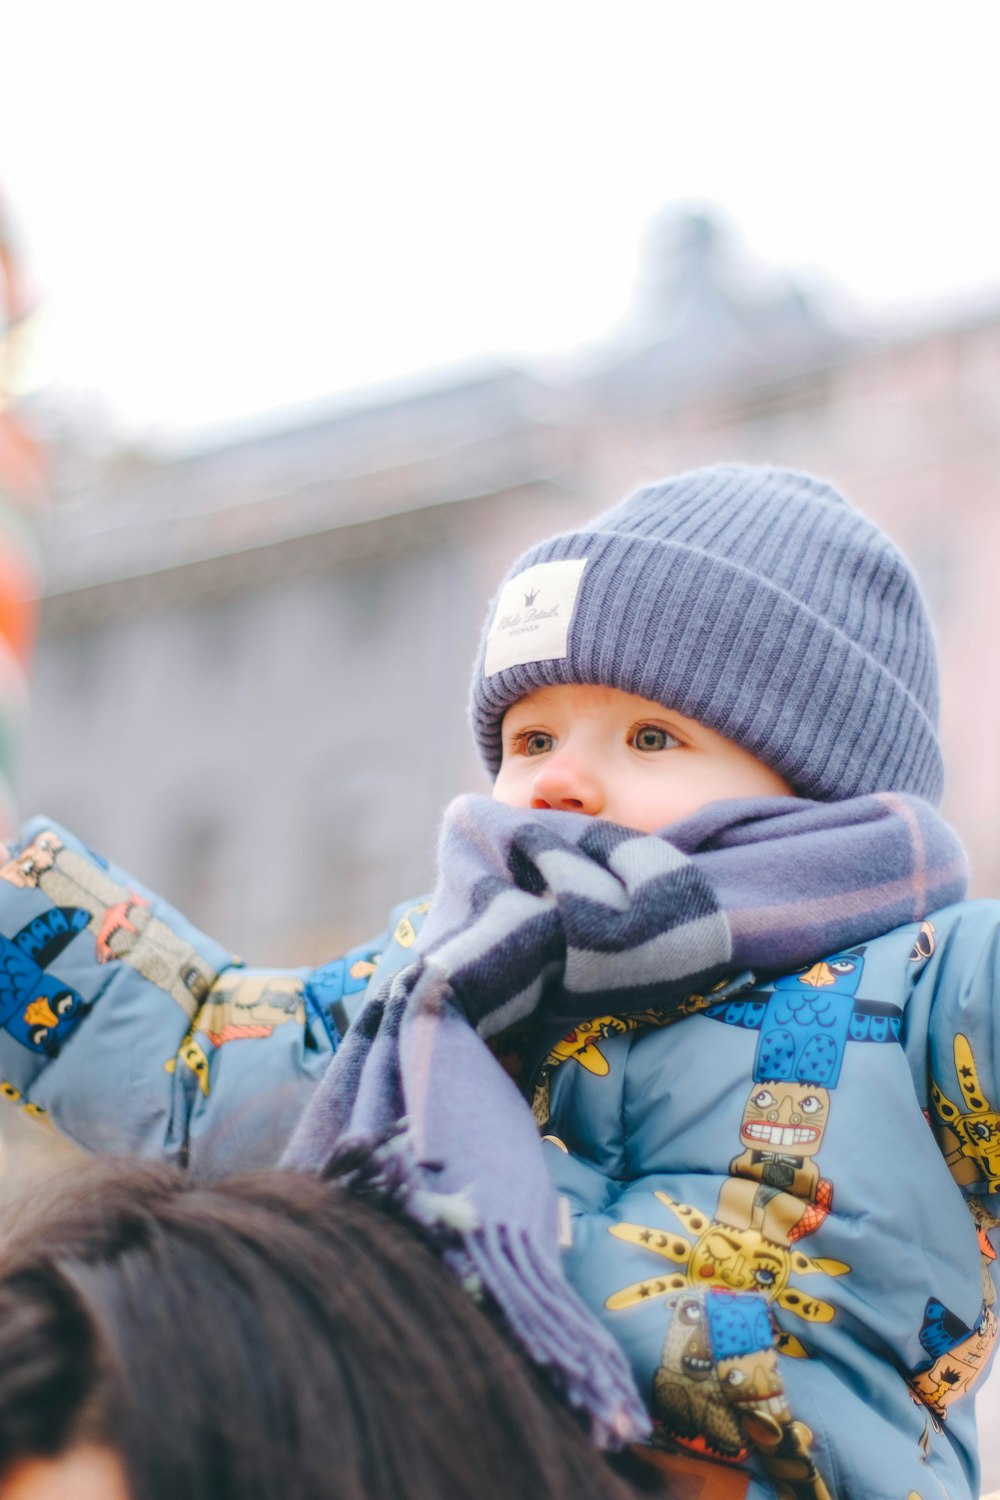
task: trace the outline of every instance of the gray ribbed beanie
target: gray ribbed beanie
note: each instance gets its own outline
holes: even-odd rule
[[[878,790],[909,792],[936,803],[942,794],[943,770],[937,736],[938,694],[935,649],[928,619],[909,566],[884,535],[823,480],[781,469],[726,465],[689,472],[640,489],[580,531],[561,534],[532,547],[510,570],[489,614],[470,699],[473,732],[491,775],[500,768],[502,716],[520,697],[543,684],[590,683],[620,688],[694,717],[752,751],[807,798],[838,800]]]

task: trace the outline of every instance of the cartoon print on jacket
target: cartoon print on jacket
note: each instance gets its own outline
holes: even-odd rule
[[[767,1239],[789,1245],[817,1228],[832,1207],[833,1184],[821,1176],[814,1158],[821,1145],[830,1109],[829,1090],[811,1083],[771,1079],[753,1083],[743,1114],[739,1138],[746,1149],[729,1164],[730,1178],[723,1184],[718,1201],[718,1217],[738,1228],[757,1228]]]
[[[924,963],[932,957],[936,950],[936,929],[933,923],[928,920],[923,920],[920,924],[919,931],[909,955],[909,961],[914,962]]]
[[[682,1445],[721,1458],[737,1461],[745,1457],[749,1447],[730,1405],[725,1399],[711,1348],[705,1304],[707,1293],[699,1289],[668,1296],[664,1304],[672,1315],[658,1367],[653,1376],[652,1415],[661,1428]],[[654,1430],[654,1440],[663,1441],[662,1432]]]
[[[703,1012],[711,1019],[757,1032],[751,1086],[742,1110],[739,1153],[731,1161],[712,1217],[659,1191],[655,1194],[695,1237],[693,1245],[680,1236],[625,1222],[610,1227],[612,1236],[664,1256],[684,1270],[623,1287],[605,1300],[609,1311],[620,1310],[682,1287],[698,1288],[702,1296],[728,1298],[731,1333],[751,1314],[740,1305],[760,1302],[767,1326],[766,1338],[726,1361],[719,1358],[720,1335],[700,1395],[701,1431],[676,1432],[678,1417],[685,1412],[684,1385],[698,1368],[686,1346],[687,1367],[668,1369],[680,1335],[672,1325],[653,1387],[660,1421],[689,1447],[703,1442],[718,1455],[736,1458],[751,1437],[781,1496],[829,1496],[809,1452],[812,1433],[788,1412],[777,1367],[777,1351],[800,1358],[807,1352],[795,1334],[771,1328],[766,1309],[771,1303],[808,1323],[829,1323],[835,1314],[831,1303],[800,1291],[793,1279],[818,1271],[835,1277],[851,1269],[841,1261],[806,1256],[795,1243],[816,1230],[830,1210],[834,1188],[820,1172],[818,1158],[849,1042],[899,1042],[902,1012],[898,1007],[859,998],[864,948],[839,953],[777,980],[770,992],[745,995],[712,1004]],[[725,1401],[741,1413],[737,1448],[722,1416]],[[688,1307],[688,1347],[694,1312]],[[689,1427],[694,1418],[689,1397],[686,1416]]]
[[[393,931],[392,940],[405,950],[413,946],[422,923],[420,919],[426,915],[430,908],[430,899],[426,898],[409,907],[400,917]]]
[[[745,1416],[744,1423],[755,1444],[764,1469],[774,1486],[778,1500],[833,1500],[831,1492],[819,1473],[809,1451],[813,1438],[812,1430],[798,1419],[780,1423],[774,1418],[754,1411]],[[907,1500],[922,1500],[916,1492],[910,1492]]]
[[[730,1177],[719,1193],[718,1217],[738,1228],[755,1228],[774,1243],[790,1245],[817,1229],[833,1206],[833,1184],[821,1175],[817,1159],[830,1114],[830,1091],[836,1089],[849,1042],[899,1043],[903,1013],[898,1006],[861,999],[857,993],[863,973],[865,947],[843,951],[777,979],[772,989],[712,1006],[706,1013],[709,1018],[758,1033],[751,1086],[740,1128],[741,1153],[730,1162]]]
[[[568,1060],[574,1061],[593,1075],[603,1077],[609,1075],[610,1065],[598,1044],[613,1037],[674,1024],[680,1019],[706,1007],[710,1003],[703,996],[691,996],[666,1013],[654,1007],[620,1016],[610,1014],[580,1021],[550,1048],[542,1064],[543,1071],[551,1070]]]
[[[759,1446],[764,1466],[783,1500],[824,1500],[829,1495],[808,1452],[813,1433],[803,1424],[793,1422],[779,1372],[774,1330],[764,1298],[757,1294],[701,1289],[667,1297],[666,1305],[673,1314],[659,1365],[654,1374],[652,1410],[658,1426],[653,1437],[662,1447],[677,1444],[725,1461],[738,1462],[746,1457],[752,1441]]]
[[[660,1190],[652,1195],[674,1213],[694,1238],[694,1242],[654,1227],[622,1222],[608,1227],[611,1235],[681,1266],[681,1271],[646,1279],[624,1287],[607,1298],[605,1304],[609,1311],[623,1310],[654,1297],[692,1286],[754,1292],[807,1322],[830,1322],[835,1309],[822,1299],[806,1295],[790,1284],[793,1275],[803,1276],[819,1272],[835,1277],[851,1270],[847,1263],[827,1258],[810,1258],[800,1251],[769,1240],[757,1229],[734,1227],[717,1218],[710,1218],[693,1206],[677,1202]],[[784,1352],[796,1352],[785,1339],[781,1345]]]
[[[970,1197],[966,1202],[976,1228],[981,1260],[983,1292],[983,1302],[985,1306],[992,1307],[996,1300],[996,1287],[991,1270],[997,1259],[997,1252],[989,1238],[990,1231],[1000,1227],[1000,1217],[993,1214],[975,1197]]]
[[[75,936],[88,925],[88,913],[79,907],[52,908],[27,924],[11,940],[0,935],[0,1025],[30,1050],[52,1057],[57,1056],[65,1036],[90,1008],[77,991],[45,971]]]
[[[610,1066],[598,1043],[616,1035],[623,1035],[638,1028],[640,1024],[655,1024],[658,1015],[651,1011],[645,1019],[637,1016],[619,1017],[610,1015],[581,1021],[552,1046],[545,1060],[548,1066],[554,1067],[567,1060],[572,1060],[595,1076],[608,1076]]]
[[[857,990],[862,976],[864,946],[833,955],[776,980],[771,990],[713,1005],[704,1012],[711,1019],[759,1032],[753,1075],[754,1081],[794,1079],[836,1089],[848,1042],[890,1043],[899,1041],[903,1014],[899,1006],[857,998]]]
[[[915,1397],[924,1404],[938,1423],[945,1421],[948,1406],[967,1394],[984,1371],[997,1338],[998,1320],[991,1308],[984,1304],[974,1327],[970,1329],[960,1318],[936,1298],[927,1301],[919,1339],[929,1357],[911,1370],[910,1385]]]
[[[603,1077],[609,1076],[610,1066],[598,1043],[620,1035],[671,1026],[683,1018],[704,1010],[712,1003],[709,996],[691,995],[672,1007],[668,1013],[653,1007],[619,1016],[610,1014],[580,1021],[551,1046],[534,1075],[530,1103],[536,1121],[543,1131],[550,1117],[550,1084],[553,1071],[567,1061],[574,1061],[594,1076]],[[499,1039],[516,1038],[517,1028],[512,1028]],[[521,1078],[518,1071],[509,1069],[517,1082]]]
[[[294,976],[248,974],[238,970],[221,975],[215,982],[205,1003],[197,1013],[176,1054],[165,1063],[166,1071],[174,1072],[178,1060],[193,1072],[204,1097],[210,1094],[210,1058],[198,1035],[204,1036],[213,1049],[235,1040],[269,1038],[278,1026],[293,1021],[305,1026],[304,981]]]
[[[66,847],[53,830],[45,830],[0,870],[0,877],[22,888],[40,889],[55,903],[83,908],[89,915],[88,927],[95,933],[97,956],[101,964],[117,959],[123,961],[156,986],[168,992],[192,1020],[215,975],[196,950],[150,910],[148,901],[114,880],[101,866]]]
[[[335,1050],[342,1038],[352,1021],[344,1003],[350,997],[363,995],[382,955],[385,938],[357,947],[345,954],[324,964],[306,976],[302,988],[304,1016],[316,1016]],[[408,915],[400,921],[412,927]]]
[[[738,1417],[742,1431],[753,1441],[780,1500],[832,1500],[808,1450],[814,1434],[803,1422],[792,1420],[778,1368],[775,1330],[764,1299],[756,1294],[707,1291],[706,1310],[712,1355],[724,1398]]]
[[[971,1046],[966,1036],[959,1032],[954,1038],[954,1065],[965,1108],[961,1108],[950,1099],[936,1078],[931,1080],[931,1103],[938,1122],[941,1147],[956,1182],[961,1186],[983,1183],[990,1192],[1000,1191],[1000,1111],[985,1098]]]
[[[753,1308],[761,1309],[764,1318],[755,1338],[743,1339],[738,1350],[718,1336],[724,1325],[717,1303],[742,1301],[730,1293],[700,1289],[670,1296],[664,1303],[672,1315],[659,1366],[653,1376],[653,1416],[674,1442],[721,1459],[739,1461],[746,1457],[750,1447],[738,1417],[751,1400],[786,1415],[783,1388],[777,1369],[772,1328],[761,1298],[746,1293],[747,1310],[742,1322],[752,1321]],[[663,1431],[656,1434],[663,1444]]]
[[[21,1090],[9,1080],[0,1079],[0,1099],[12,1105],[18,1106],[25,1116],[51,1130],[52,1120],[48,1110],[26,1098]]]

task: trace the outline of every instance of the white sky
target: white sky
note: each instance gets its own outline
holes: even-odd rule
[[[42,369],[60,387],[97,391],[117,421],[148,436],[184,433],[479,353],[532,354],[599,336],[621,316],[632,291],[642,228],[671,199],[715,200],[730,213],[754,254],[856,295],[868,308],[896,314],[926,302],[1000,294],[999,93],[1000,7],[991,0],[817,4],[801,0],[349,0],[24,0],[6,8],[0,40],[0,178],[15,209],[47,306]]]

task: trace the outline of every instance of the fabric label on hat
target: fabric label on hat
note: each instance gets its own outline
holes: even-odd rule
[[[487,640],[483,673],[487,678],[509,667],[544,660],[565,658],[568,650],[568,633],[581,578],[587,558],[540,563],[513,577],[502,589]]]

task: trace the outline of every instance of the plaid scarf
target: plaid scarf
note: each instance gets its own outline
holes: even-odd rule
[[[482,1041],[529,1017],[542,1028],[655,1006],[667,1012],[742,969],[779,973],[923,917],[963,895],[967,871],[958,838],[927,802],[895,794],[876,794],[836,804],[774,797],[715,803],[657,834],[644,834],[577,814],[524,811],[468,795],[453,802],[444,816],[435,896],[410,965],[374,985],[365,1007],[332,1061],[289,1146],[284,1164],[303,1170],[344,1174],[356,1187],[382,1193],[447,1246],[446,1257],[459,1275],[491,1296],[531,1357],[553,1374],[571,1403],[584,1411],[600,1446],[616,1446],[645,1432],[649,1423],[622,1351],[570,1289],[560,1269],[556,1204],[530,1109]]]

